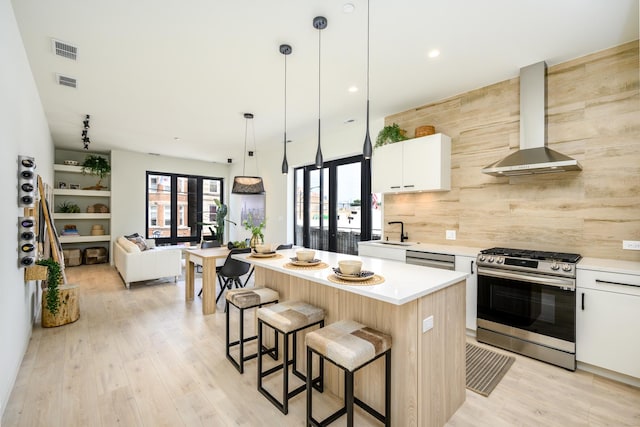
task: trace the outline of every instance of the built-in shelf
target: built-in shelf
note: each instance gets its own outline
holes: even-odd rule
[[[79,173],[83,173],[83,167],[81,166],[74,166],[62,164],[54,164],[54,171],[58,172]]]
[[[100,235],[94,236],[90,235],[84,236],[68,236],[61,235],[59,238],[60,243],[76,243],[95,242],[110,241],[111,238],[110,235]]]
[[[111,197],[111,191],[101,190],[88,190],[66,189],[54,189],[53,191],[54,195],[78,196],[95,197]]]
[[[101,219],[111,219],[111,213],[54,213],[53,215],[54,219],[96,219],[94,220]]]

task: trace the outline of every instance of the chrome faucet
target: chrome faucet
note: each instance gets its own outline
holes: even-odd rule
[[[405,242],[403,241],[408,240],[408,236],[404,231],[404,223],[401,221],[392,221],[388,222],[389,225],[396,224],[400,224],[401,226],[400,242]]]

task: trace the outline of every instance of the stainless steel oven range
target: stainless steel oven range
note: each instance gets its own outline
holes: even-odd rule
[[[581,258],[579,254],[549,252],[504,248],[492,248],[481,251],[477,258],[478,273],[477,326],[477,340],[557,365],[570,370],[575,370],[576,274],[576,264]]]

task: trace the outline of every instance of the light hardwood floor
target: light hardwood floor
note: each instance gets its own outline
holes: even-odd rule
[[[199,298],[189,304],[184,302],[184,282],[158,281],[134,285],[127,291],[111,266],[99,265],[67,268],[68,280],[81,286],[81,317],[76,323],[49,329],[35,327],[13,391],[2,419],[2,426],[256,426],[304,426],[305,399],[304,393],[291,400],[289,416],[284,416],[256,391],[255,361],[248,362],[244,375],[240,375],[224,357],[224,312],[202,317]],[[488,399],[467,390],[465,403],[449,421],[448,426],[640,426],[640,390],[580,371],[574,373],[517,355],[516,362]],[[321,396],[317,406],[321,411],[337,402],[329,396]],[[378,425],[358,412],[357,425]],[[342,418],[335,426],[345,425]]]

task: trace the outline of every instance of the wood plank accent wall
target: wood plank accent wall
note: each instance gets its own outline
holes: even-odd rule
[[[384,221],[402,220],[411,241],[477,247],[505,246],[545,250],[576,252],[585,256],[640,261],[640,251],[622,250],[622,240],[640,240],[640,134],[639,45],[638,40],[548,68],[548,98],[547,103],[548,147],[577,159],[584,166],[581,172],[497,178],[480,173],[482,168],[516,150],[519,144],[519,77],[387,117],[384,124],[398,123],[411,136],[418,125],[435,125],[437,131],[452,137],[452,190],[442,193],[387,194],[384,198]],[[446,229],[457,230],[457,241],[444,240]],[[392,240],[400,237],[395,228],[384,233]]]

